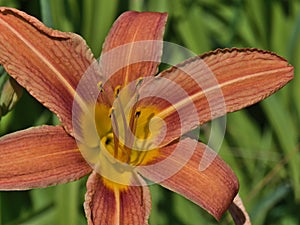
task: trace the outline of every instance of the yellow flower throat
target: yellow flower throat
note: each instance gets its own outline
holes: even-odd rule
[[[149,130],[149,124],[151,120],[155,114],[155,110],[151,108],[145,108],[137,110],[133,116],[129,120],[129,124],[128,131],[122,131],[126,135],[123,137],[118,136],[117,131],[113,131],[112,126],[112,118],[113,114],[112,109],[103,104],[97,105],[95,110],[96,124],[97,131],[101,141],[102,150],[103,149],[107,150],[115,159],[119,161],[133,166],[144,165],[154,159],[158,153],[158,149],[149,149],[150,143],[148,142],[154,134]],[[116,125],[117,129],[121,130],[120,129],[120,125],[124,125],[124,120]],[[115,118],[117,123],[120,118]],[[127,133],[129,135],[126,137]],[[138,145],[137,140],[139,140]]]
[[[125,112],[121,103],[129,101],[130,95],[126,96],[118,96],[119,92],[119,86],[115,90],[115,101],[120,101],[119,108],[110,107],[102,103],[95,106],[95,119],[98,136],[100,140],[100,149],[98,159],[94,159],[93,163],[97,165],[103,178],[104,184],[111,189],[118,188],[122,190],[127,188],[133,175],[133,169],[138,166],[143,166],[152,162],[159,154],[159,148],[153,144],[160,132],[162,126],[161,121],[163,121],[155,116],[159,110],[152,106],[142,106],[137,108],[133,108]]]

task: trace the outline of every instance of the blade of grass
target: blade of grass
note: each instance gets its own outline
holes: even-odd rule
[[[83,15],[82,34],[91,48],[97,58],[99,56],[102,48],[102,45],[110,27],[115,19],[117,10],[118,2],[116,1],[92,0],[84,1],[83,6]]]
[[[67,0],[68,4],[68,8],[67,12],[69,15],[71,23],[72,22],[74,29],[75,32],[79,32],[81,30],[79,29],[81,24],[80,23],[80,17],[81,13],[80,10],[79,1],[75,0]]]
[[[189,201],[180,195],[174,194],[174,205],[173,203],[174,212],[177,217],[176,219],[179,220],[182,224],[187,225],[193,225],[196,220],[198,224],[207,224],[209,220],[209,225],[218,224],[214,220],[210,220],[210,215],[209,217],[208,213],[203,210],[198,206]]]
[[[145,11],[145,1],[141,0],[129,0],[129,8],[130,10],[139,11]]]
[[[169,9],[169,1],[167,0],[161,0],[159,1],[148,1],[148,5],[147,10],[151,11],[162,12],[168,12],[172,9]]]
[[[293,82],[293,92],[294,104],[298,113],[298,122],[300,122],[300,104],[299,100],[300,92],[300,81],[299,70],[297,66],[296,66],[300,60],[300,9],[297,16],[297,17],[293,26],[294,26],[292,30],[290,39],[288,43],[288,57],[293,65],[295,65],[295,76]]]
[[[66,8],[66,6],[65,2],[60,0],[54,0],[50,1],[50,9],[52,17],[53,24],[53,28],[63,31],[69,31],[71,32],[75,30],[73,25],[69,19],[66,14],[66,11],[68,7],[68,4]]]
[[[253,120],[251,120],[249,116],[246,115],[246,111],[240,111],[232,114],[228,115],[228,121],[227,128],[228,132],[232,137],[237,145],[241,148],[240,154],[245,155],[243,162],[246,170],[247,169],[252,175],[256,167],[255,163],[251,160],[246,160],[250,156],[255,156],[260,150],[259,142],[253,141],[254,140],[260,140],[260,131]]]
[[[154,184],[149,186],[151,194],[152,206],[150,217],[149,220],[151,225],[152,224],[166,224],[167,222],[166,213],[164,213],[161,209],[161,202],[164,198],[163,193],[163,188],[156,184]]]
[[[288,37],[290,34],[291,28],[291,22],[294,23],[294,21],[293,20],[289,20],[284,14],[283,10],[279,3],[279,2],[276,3],[272,5],[273,11],[272,9],[273,14],[272,19],[272,35],[271,42],[272,50],[281,55],[285,57],[287,57],[287,53]]]
[[[38,189],[34,189],[30,191],[30,195],[32,203],[32,207],[34,211],[39,211],[43,209],[52,204],[53,204],[54,194],[55,187],[48,187],[50,188]]]
[[[296,136],[297,128],[293,122],[293,118],[287,115],[290,115],[286,108],[282,107],[277,97],[278,96],[274,96],[274,95],[264,101],[262,105],[265,112],[270,123],[274,129],[278,139],[278,141],[285,155],[287,155],[297,147],[297,134]],[[288,166],[289,172],[292,182],[294,189],[295,198],[297,202],[300,202],[300,174],[298,164],[299,166],[299,153],[289,161]]]
[[[250,213],[251,215],[252,220],[253,224],[260,225],[267,224],[266,221],[266,217],[269,212],[269,211],[275,204],[281,200],[289,193],[291,189],[290,186],[286,185],[287,184],[283,184],[280,186],[272,192],[270,192],[262,199],[258,203],[254,210]]]
[[[80,181],[75,181],[77,182],[73,182],[61,185],[56,186],[56,191],[55,196],[56,194],[57,223],[62,225],[69,224],[76,225],[79,218],[78,208],[79,202],[79,189]]]
[[[211,44],[210,42],[208,33],[207,28],[203,19],[204,16],[202,11],[200,7],[197,7],[189,9],[189,13],[185,16],[186,9],[185,11],[183,10],[181,16],[180,14],[181,19],[179,19],[177,24],[177,28],[183,40],[186,47],[194,51],[198,54],[205,52],[211,49]]]
[[[18,8],[18,4],[19,2],[18,1],[10,0],[0,0],[0,5],[3,6],[11,7]]]
[[[53,27],[53,20],[51,10],[51,5],[49,1],[41,0],[40,1],[41,11],[41,15],[42,21],[45,25],[49,27]]]
[[[272,168],[272,170],[267,173],[260,181],[251,191],[247,196],[246,200],[249,200],[255,197],[267,184],[271,182],[272,179],[276,176],[283,170],[284,170],[284,166],[291,160],[291,158],[295,157],[296,153],[297,155],[299,151],[300,150],[296,148],[294,151],[292,151],[276,164],[276,166]]]
[[[55,224],[54,220],[56,211],[55,212],[55,207],[52,205],[50,205],[38,211],[36,211],[30,215],[23,219],[17,219],[5,225],[17,225],[15,224],[24,225],[44,225]]]

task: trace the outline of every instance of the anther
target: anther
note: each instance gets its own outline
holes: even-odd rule
[[[97,84],[97,86],[101,93],[102,91],[103,93],[103,82],[101,81],[100,80]]]
[[[139,77],[137,80],[136,84],[136,88],[137,87],[141,85],[143,81],[143,77]]]
[[[141,111],[136,111],[135,114],[135,118],[137,118],[141,115]]]
[[[114,94],[115,98],[117,98],[119,94],[121,87],[121,85],[118,85],[114,90]]]
[[[109,145],[110,144],[112,140],[110,138],[106,138],[105,143],[105,145]]]
[[[114,108],[113,107],[109,109],[108,116],[111,118],[113,111],[114,113]]]

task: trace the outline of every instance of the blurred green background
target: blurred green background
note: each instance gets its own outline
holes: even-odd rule
[[[270,224],[279,225],[296,225],[300,224],[300,97],[300,76],[298,66],[300,59],[300,1],[294,0],[154,0],[145,1],[137,0],[31,0],[0,0],[0,6],[11,6],[22,10],[38,18],[50,27],[64,31],[70,31],[78,33],[84,37],[96,56],[100,54],[103,41],[114,20],[123,12],[128,10],[168,12],[169,14],[164,40],[176,43],[188,48],[198,54],[218,48],[229,47],[255,47],[273,51],[289,60],[295,67],[295,79],[279,92],[262,102],[246,109],[227,116],[227,132],[219,154],[234,170],[240,181],[240,192],[254,225]],[[0,225],[26,224],[31,225],[75,225],[86,224],[83,208],[86,178],[79,181],[49,188],[15,192],[0,192]],[[173,224],[177,225],[218,224],[211,216],[199,207],[179,196],[156,185],[151,187],[153,205],[149,224],[156,225]],[[57,118],[25,92],[13,110],[4,116],[0,117],[0,135],[33,126],[58,123]],[[0,66],[0,92],[7,76]],[[228,213],[222,219],[220,224],[233,224]],[[4,108],[1,114],[5,114]],[[205,139],[205,131],[202,138]]]

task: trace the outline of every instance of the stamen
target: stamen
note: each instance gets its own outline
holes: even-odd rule
[[[142,111],[136,111],[135,116],[136,119],[140,116],[141,112]]]
[[[110,138],[106,138],[105,141],[105,145],[109,145],[111,143],[111,139]]]
[[[137,131],[138,119],[141,115],[141,110],[135,110],[133,107],[129,121],[128,120],[128,116],[124,110],[126,110],[120,98],[118,98],[121,90],[121,85],[115,86],[114,92],[115,100],[114,104],[117,104],[119,112],[115,113],[113,108],[110,109],[109,116],[112,120],[113,131],[114,137],[114,157],[118,158],[122,161],[128,164],[136,163],[141,163],[140,161],[141,157],[143,160],[146,156],[146,154],[138,149],[133,149],[135,140],[136,136],[135,136]],[[136,101],[137,102],[139,95],[137,89],[142,84],[143,78],[139,78],[136,84],[135,89],[135,93],[133,97],[137,98]],[[122,131],[123,138],[124,143],[120,143],[120,136],[119,138],[120,131]],[[133,150],[138,153],[136,154],[138,155],[133,157],[132,153]],[[145,133],[145,139],[148,135],[148,129]],[[148,145],[146,140],[142,145]],[[123,125],[123,131],[120,129]]]
[[[103,81],[99,81],[97,84],[97,88],[99,89],[100,93],[99,98],[101,99],[100,102],[104,102],[103,101],[107,103],[108,104],[112,105],[112,103],[113,99],[109,97],[109,93],[113,92],[112,91],[112,89],[110,85],[106,85],[109,83],[106,83],[105,87]],[[108,88],[111,88],[111,90],[108,90]],[[98,100],[99,102],[99,99]]]
[[[145,134],[143,138],[144,140],[141,145],[139,151],[138,149],[136,150],[140,152],[138,153],[136,158],[130,162],[130,163],[135,165],[136,166],[140,165],[146,157],[147,155],[147,151],[150,150],[151,143],[148,143],[147,145],[147,138],[149,134],[149,130],[147,129],[145,129]],[[135,117],[135,124],[132,129],[133,129],[134,134],[134,136],[136,132],[137,122],[138,117],[141,115],[141,110],[136,110]],[[145,124],[148,125],[149,125],[149,121],[150,121],[152,117],[153,119],[154,113],[151,113],[148,117],[147,119],[148,123]],[[140,150],[143,149],[143,151]]]
[[[109,112],[109,117],[112,118],[112,126],[116,129],[113,129],[113,133],[114,141],[114,157],[117,158],[118,158],[118,152],[119,142],[118,138],[119,132],[118,123],[116,121],[116,117],[114,113],[114,109],[112,107]]]
[[[114,91],[114,95],[116,99],[117,98],[119,94],[121,87],[121,85],[120,85],[116,86],[116,87]]]
[[[124,110],[124,108],[122,104],[120,99],[118,97],[116,100],[119,105],[119,107],[123,124],[124,128],[124,146],[125,151],[124,152],[128,159],[127,158],[127,162],[129,161],[131,152],[131,149],[130,149],[132,145],[131,143],[132,141],[130,137],[130,139],[125,136],[127,135],[125,134],[130,133],[130,127],[128,127],[126,117]],[[130,148],[128,147],[129,145],[130,147]]]
[[[113,106],[112,108],[109,109],[109,112],[108,115],[110,119],[114,110]]]
[[[104,91],[103,86],[103,82],[101,81],[100,80],[97,84],[97,86],[101,93],[102,92]]]
[[[140,77],[137,79],[136,88],[140,86],[141,85],[143,81],[143,77]]]
[[[133,108],[129,123],[129,132],[133,132],[132,133],[128,142],[129,142],[127,146],[131,146],[130,147],[126,149],[130,156],[131,156],[132,149],[134,145],[134,143],[136,136],[137,120],[141,114],[141,111],[137,111]],[[132,163],[131,158],[132,157],[129,157],[127,163]],[[138,152],[138,149],[134,149],[137,150]]]
[[[138,118],[139,118],[141,114],[141,110],[134,110],[133,109],[132,114],[130,121],[130,127],[133,134],[134,138],[136,138],[136,134]],[[144,152],[139,151],[141,150],[139,149],[133,149],[137,152],[137,156],[133,161],[132,158],[130,158],[128,163],[133,164],[135,164],[139,162],[140,155]],[[132,140],[131,141],[132,143]]]

